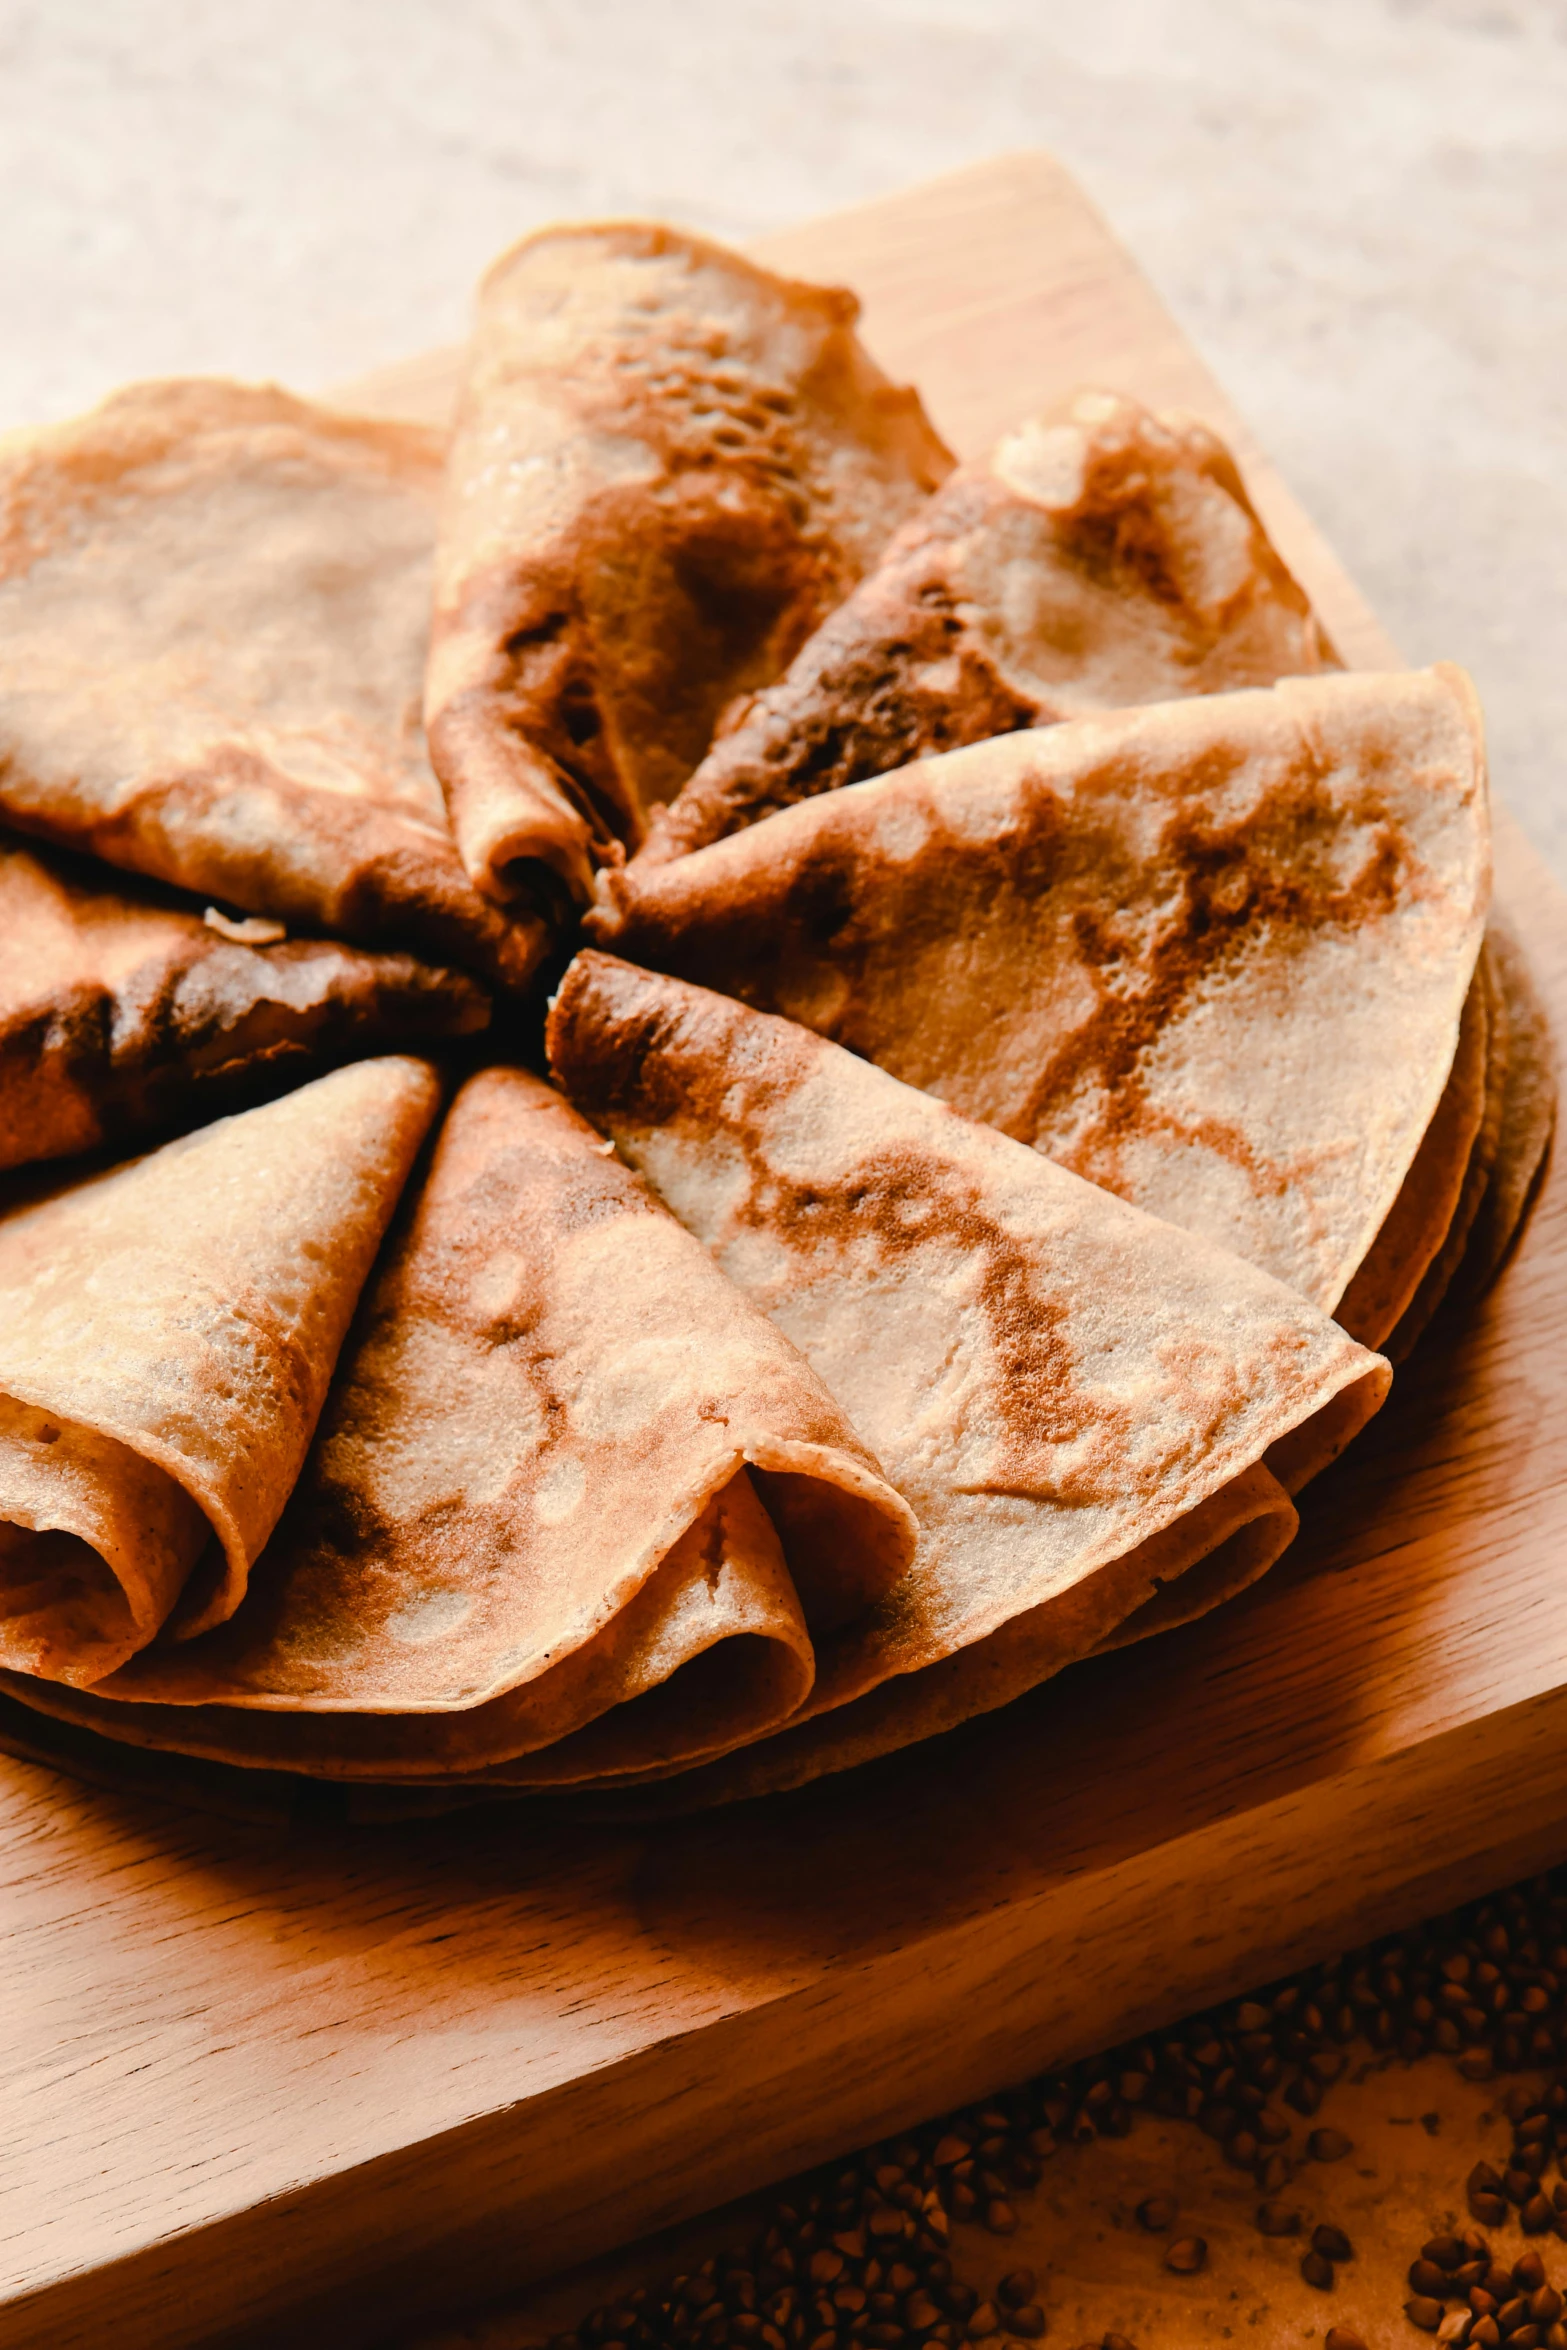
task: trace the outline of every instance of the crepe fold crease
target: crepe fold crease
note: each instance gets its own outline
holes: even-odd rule
[[[436,1073],[423,1061],[395,1058],[362,1063],[0,1218],[0,1660],[35,1675],[93,1684],[167,1629],[189,1636],[233,1613],[300,1470],[354,1305],[440,1096]]]
[[[1234,1251],[1332,1312],[1366,1263],[1350,1327],[1375,1343],[1394,1326],[1449,1225],[1480,1116],[1487,1014],[1475,978],[1492,877],[1485,767],[1475,695],[1459,670],[1377,675],[1336,673],[1092,717],[978,743],[802,803],[682,857],[605,876],[588,932],[621,955],[787,1016],[1127,1199]]]
[[[546,942],[541,928],[506,921],[463,873],[420,724],[437,503],[445,470],[443,437],[416,426],[352,418],[271,389],[196,379],[133,385],[81,419],[0,442],[0,817],[20,830],[258,915],[375,947],[413,949],[518,989],[530,978]]]
[[[440,547],[425,721],[463,857],[476,884],[498,902],[523,908],[588,897],[594,864],[641,839],[648,807],[672,796],[704,753],[723,705],[777,676],[818,621],[838,603],[953,463],[912,392],[891,386],[856,339],[853,295],[783,279],[720,247],[660,226],[629,223],[545,229],[502,258],[484,281],[456,430]]]
[[[587,951],[570,966],[550,1017],[549,1053],[563,1086],[708,1249],[729,1278],[775,1318],[849,1412],[920,1522],[915,1565],[875,1608],[818,1644],[816,1684],[795,1723],[734,1769],[734,1785],[784,1784],[911,1740],[995,1704],[1103,1643],[1206,1557],[1220,1591],[1253,1578],[1290,1540],[1296,1514],[1268,1462],[1324,1419],[1342,1445],[1386,1395],[1389,1369],[1294,1292],[1224,1251],[1152,1217],[797,1026],[681,982]]]
[[[813,1646],[880,1601],[909,1567],[913,1518],[811,1366],[551,1087],[517,1069],[490,1069],[462,1087],[437,1141],[427,1180],[402,1214],[350,1341],[307,1468],[239,1611],[197,1642],[152,1647],[83,1700],[34,1688],[29,1700],[127,1739],[226,1760],[349,1777],[481,1776],[511,1784],[605,1776],[688,1761],[761,1733],[797,1711],[813,1683]]]

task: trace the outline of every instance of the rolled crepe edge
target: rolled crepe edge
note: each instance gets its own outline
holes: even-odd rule
[[[298,1478],[357,1302],[420,1150],[441,1106],[445,1088],[439,1071],[426,1055],[408,1053],[377,1055],[311,1081],[321,1085],[380,1064],[398,1063],[417,1083],[409,1087],[388,1121],[387,1164],[395,1172],[383,1186],[378,1230],[320,1382],[315,1414],[304,1434],[299,1460],[262,1532],[247,1532],[222,1492],[175,1445],[154,1431],[128,1425],[111,1411],[84,1418],[80,1410],[64,1407],[48,1381],[6,1375],[0,1394],[114,1445],[169,1482],[199,1514],[208,1530],[161,1617],[145,1638],[87,1686],[93,1686],[136,1656],[165,1628],[182,1641],[227,1619],[242,1601],[251,1574]],[[222,1563],[211,1590],[183,1622],[175,1623],[215,1540]],[[298,1336],[285,1330],[274,1341],[276,1353],[304,1355]],[[160,1156],[157,1149],[126,1162],[131,1167]],[[103,1563],[124,1591],[121,1574],[106,1557]],[[164,1149],[200,1140],[200,1130]]]
[[[510,916],[535,911],[525,877],[531,870],[551,881],[573,904],[586,905],[593,896],[592,826],[549,755],[507,727],[496,706],[499,698],[494,687],[469,682],[427,697],[426,724],[431,761],[445,794],[458,854],[470,884],[485,902]],[[438,680],[442,658],[472,634],[456,616],[446,622],[449,637],[432,652],[431,681]]]
[[[1376,1348],[1391,1336],[1440,1250],[1459,1206],[1468,1165],[1484,1119],[1490,1014],[1486,968],[1481,958],[1482,935],[1456,1026],[1454,1049],[1439,1094],[1394,1195],[1365,1252],[1334,1303],[1325,1308],[1359,1342]]]
[[[1293,1497],[1332,1463],[1382,1406],[1390,1390],[1394,1368],[1384,1357],[1372,1354],[1362,1368],[1351,1363],[1317,1409],[1268,1445],[1262,1458],[1285,1491]]]
[[[844,1708],[824,1712],[691,1772],[666,1771],[620,1782],[627,1796],[641,1787],[659,1812],[703,1809],[796,1787],[942,1734],[981,1714],[998,1710],[1097,1650],[1121,1622],[1227,1543],[1245,1545],[1248,1580],[1254,1580],[1283,1553],[1299,1525],[1294,1506],[1265,1467],[1254,1462],[1183,1517],[1159,1529],[1102,1571],[1009,1620],[996,1631],[916,1671],[889,1677]],[[1151,1581],[1155,1590],[1130,1593]]]
[[[261,1726],[278,1718],[277,1710],[208,1705],[108,1704],[101,1692],[67,1694],[54,1683],[34,1685],[29,1676],[0,1671],[0,1686],[35,1710],[125,1744],[248,1769],[289,1772],[306,1778],[389,1784],[430,1783],[457,1788],[504,1784],[490,1776],[502,1763],[442,1769],[428,1759],[359,1760],[352,1756],[290,1757],[284,1741],[275,1752],[263,1744],[248,1753],[223,1729],[253,1722],[252,1736],[265,1741],[269,1733]],[[793,1655],[795,1670],[775,1653],[770,1669],[778,1691],[771,1702],[777,1722],[796,1709],[802,1680],[807,1688],[815,1657],[769,1522],[769,1541],[779,1553],[779,1576],[794,1612],[793,1640],[778,1625],[717,1629],[629,1699],[617,1693],[604,1705],[584,1709],[582,1720],[520,1744],[509,1760],[519,1761],[530,1752],[547,1752],[611,1720],[620,1706],[668,1685],[709,1650],[741,1637]],[[711,1509],[739,1483],[750,1484],[742,1469],[710,1498]],[[651,1596],[656,1576],[648,1578],[636,1597]],[[729,1695],[730,1706],[748,1700],[745,1689]],[[751,1509],[766,1518],[754,1494],[747,1496]],[[441,1719],[478,1710],[450,1709]],[[721,1733],[724,1751],[737,1741]]]
[[[763,1479],[756,1496],[779,1544],[809,1635],[810,1611],[799,1591],[788,1535],[779,1522],[775,1489],[765,1481],[781,1475],[820,1486],[890,1521],[907,1566],[917,1530],[912,1512],[898,1491],[848,1454],[825,1444],[726,1430],[729,1441],[716,1450],[667,1509],[631,1565],[547,1651],[536,1652],[523,1667],[488,1686],[453,1699],[417,1701],[399,1695],[374,1704],[362,1694],[334,1699],[267,1692],[181,1696],[155,1682],[148,1694],[136,1685],[135,1664],[120,1688],[100,1684],[96,1694],[118,1704],[156,1704],[192,1710],[211,1705],[240,1712],[384,1717],[459,1715],[498,1701],[542,1679],[594,1647],[649,1588],[670,1555],[738,1476],[760,1471]],[[145,1657],[139,1670],[148,1677],[160,1663],[178,1672],[181,1661],[178,1650]]]
[[[87,1688],[113,1671],[157,1635],[211,1537],[211,1521],[180,1481],[115,1435],[8,1390],[0,1398],[0,1423],[12,1416],[9,1406],[44,1423],[36,1442],[48,1450],[34,1472],[25,1452],[17,1463],[15,1447],[27,1441],[0,1426],[0,1505],[5,1527],[38,1545],[54,1535],[81,1546],[103,1578],[102,1600],[117,1592],[124,1620],[86,1649],[81,1621],[72,1630],[70,1584],[49,1601],[25,1611],[8,1607],[0,1624],[0,1659],[37,1677]],[[55,1637],[42,1632],[28,1645],[13,1630],[19,1618],[36,1624],[52,1615],[58,1619]],[[24,1541],[3,1546],[16,1564],[24,1563],[30,1546]],[[99,1507],[83,1499],[83,1486],[103,1497]],[[16,1651],[29,1647],[27,1662]]]

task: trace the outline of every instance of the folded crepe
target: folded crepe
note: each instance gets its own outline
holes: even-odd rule
[[[113,886],[102,867],[0,838],[0,1169],[139,1140],[179,1122],[228,1110],[341,1061],[475,1033],[491,1016],[485,992],[465,974],[429,966],[405,954],[373,954],[331,941],[288,939],[280,925],[202,913],[149,884]]]
[[[413,426],[353,419],[266,388],[181,379],[133,386],[81,419],[0,442],[0,816],[22,830],[246,910],[369,945],[414,948],[520,987],[539,960],[544,933],[508,924],[471,886],[457,856],[419,725],[434,539],[444,453],[441,437]]]
[[[1395,1364],[1406,1359],[1445,1303],[1471,1304],[1491,1285],[1509,1254],[1536,1189],[1554,1127],[1557,1093],[1554,1046],[1549,1023],[1522,951],[1502,918],[1492,914],[1465,1012],[1452,1074],[1431,1127],[1370,1257],[1354,1280],[1337,1317],[1349,1327],[1351,1312],[1388,1322],[1384,1351]],[[1394,1278],[1399,1249],[1388,1250],[1389,1236],[1401,1234],[1413,1277]],[[1366,1294],[1368,1283],[1373,1297],[1379,1288],[1401,1301],[1395,1320]],[[1465,1133],[1473,1133],[1466,1161],[1460,1158]]]
[[[1491,1172],[1500,1122],[1500,1099],[1505,1080],[1505,1042],[1496,1020],[1490,961],[1483,944],[1460,1020],[1456,1049],[1444,1090],[1403,1182],[1369,1250],[1334,1309],[1339,1323],[1365,1342],[1379,1345],[1396,1364],[1405,1360],[1450,1282]]]
[[[0,1219],[0,1660],[22,1672],[86,1685],[101,1679],[170,1625],[190,1635],[232,1614],[301,1468],[351,1312],[440,1095],[435,1071],[418,1059],[388,1058],[357,1064]]]
[[[1479,1201],[1461,1262],[1454,1268],[1448,1291],[1458,1303],[1471,1303],[1491,1285],[1506,1263],[1539,1185],[1554,1131],[1558,1097],[1557,1050],[1549,1019],[1520,944],[1504,920],[1493,913],[1487,933],[1486,957],[1490,975],[1493,1033],[1500,1033],[1504,1063],[1495,1151],[1488,1180]]]
[[[797,1719],[740,1769],[737,1784],[783,1784],[907,1742],[1003,1701],[1104,1642],[1142,1606],[1228,1544],[1214,1580],[1227,1590],[1277,1557],[1297,1523],[1283,1488],[1348,1440],[1386,1394],[1389,1369],[1291,1290],[1206,1241],[1159,1221],[792,1023],[591,952],[570,967],[550,1017],[550,1057],[566,1089],[706,1247],[732,1281],[775,1317],[847,1410],[920,1521],[913,1569],[861,1618],[817,1643],[817,1681]]]
[[[1192,417],[1154,415],[1129,398],[1089,390],[1007,434],[986,461],[961,466],[891,542],[876,567],[806,643],[781,681],[726,714],[714,745],[669,809],[656,812],[639,863],[685,854],[786,805],[971,742],[1102,710],[1260,685],[1337,663],[1302,591],[1271,544],[1224,443]]]
[[[913,392],[890,386],[853,334],[859,304],[851,294],[782,279],[719,247],[667,228],[637,223],[549,229],[522,242],[485,278],[456,432],[441,536],[426,712],[431,747],[469,873],[493,899],[523,909],[589,895],[594,863],[641,838],[647,808],[676,792],[703,754],[725,703],[774,679],[952,465]]]
[[[1483,1109],[1486,1019],[1478,994],[1458,1051],[1489,901],[1489,825],[1479,711],[1463,673],[1447,667],[1386,676],[1339,673],[1065,723],[968,747],[807,802],[675,861],[607,876],[588,931],[623,955],[786,1015],[1125,1198],[1229,1248],[1332,1312],[1366,1265],[1348,1326],[1374,1343],[1395,1326],[1450,1225]]]
[[[237,1614],[196,1642],[150,1647],[85,1701],[9,1682],[37,1704],[125,1739],[237,1762],[349,1777],[579,1778],[691,1759],[765,1730],[797,1710],[812,1685],[813,1643],[864,1612],[908,1569],[914,1522],[817,1374],[551,1087],[517,1069],[494,1069],[468,1080],[443,1127],[423,1191],[408,1204],[345,1355],[309,1464]]]

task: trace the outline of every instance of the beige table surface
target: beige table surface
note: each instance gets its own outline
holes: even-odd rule
[[[473,276],[499,246],[549,215],[648,210],[742,239],[1011,147],[1047,146],[1071,167],[1136,253],[1411,659],[1453,656],[1474,669],[1487,701],[1500,790],[1567,878],[1567,316],[1567,0],[660,0],[157,0],[0,0],[0,424],[70,412],[132,374],[211,368],[320,388],[460,333]]]

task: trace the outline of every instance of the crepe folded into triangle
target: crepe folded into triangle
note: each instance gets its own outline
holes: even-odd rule
[[[802,648],[784,678],[726,714],[713,746],[671,806],[655,813],[639,863],[685,854],[784,806],[968,743],[1107,709],[1261,685],[1337,664],[1306,597],[1271,544],[1225,445],[1195,418],[1154,415],[1129,398],[1089,390],[1007,434],[986,461],[963,465],[891,541],[878,564]]]
[[[544,932],[508,924],[463,873],[420,726],[436,513],[444,470],[442,437],[414,426],[352,419],[273,390],[197,379],[132,386],[79,420],[0,443],[0,816],[21,830],[259,915],[371,945],[413,948],[521,987],[543,952]]]
[[[1259,1572],[1293,1535],[1296,1515],[1269,1463],[1295,1471],[1345,1443],[1383,1400],[1390,1371],[1297,1294],[1217,1247],[1146,1214],[796,1025],[591,951],[573,961],[551,1012],[548,1046],[562,1084],[746,1293],[769,1312],[825,1380],[914,1510],[921,1531],[913,1568],[869,1613],[818,1643],[816,1685],[795,1723],[767,1744],[766,1783],[781,1784],[904,1743],[1006,1699],[1099,1645],[1166,1586],[1229,1543]],[[1228,1561],[1215,1571],[1224,1589],[1239,1578]]]
[[[484,282],[456,431],[440,547],[425,719],[463,857],[477,885],[501,903],[525,908],[589,894],[594,863],[641,838],[647,808],[676,791],[706,750],[720,711],[733,696],[772,681],[953,463],[912,392],[891,386],[856,339],[854,296],[780,278],[725,249],[664,227],[632,223],[546,229],[501,258]]]
[[[798,1710],[813,1681],[813,1645],[877,1603],[909,1567],[914,1521],[814,1370],[552,1089],[519,1069],[493,1069],[468,1080],[443,1126],[424,1188],[408,1203],[345,1354],[308,1467],[236,1615],[195,1643],[150,1648],[85,1701],[15,1684],[33,1702],[127,1739],[236,1762],[347,1777],[583,1778],[693,1759],[764,1731]]]
[[[1350,1328],[1375,1343],[1394,1326],[1451,1223],[1483,1105],[1486,1019],[1478,992],[1459,1044],[1489,903],[1490,833],[1479,716],[1468,680],[1446,668],[1385,676],[1339,673],[1084,719],[971,746],[807,802],[673,862],[607,876],[588,930],[620,954],[790,1017],[1124,1198],[1233,1250],[1329,1312],[1340,1306],[1410,1179],[1402,1213],[1362,1284]]]
[[[147,883],[108,887],[105,870],[59,852],[43,852],[0,837],[0,1169],[141,1140],[180,1122],[228,1111],[337,1062],[472,1034],[489,1023],[489,999],[473,978],[396,953],[374,954],[330,941],[288,939],[279,925],[206,915]]]
[[[352,1310],[440,1096],[436,1073],[420,1060],[389,1058],[357,1064],[0,1218],[0,1660],[26,1672],[90,1685],[172,1625],[190,1635],[231,1615],[300,1471]]]

